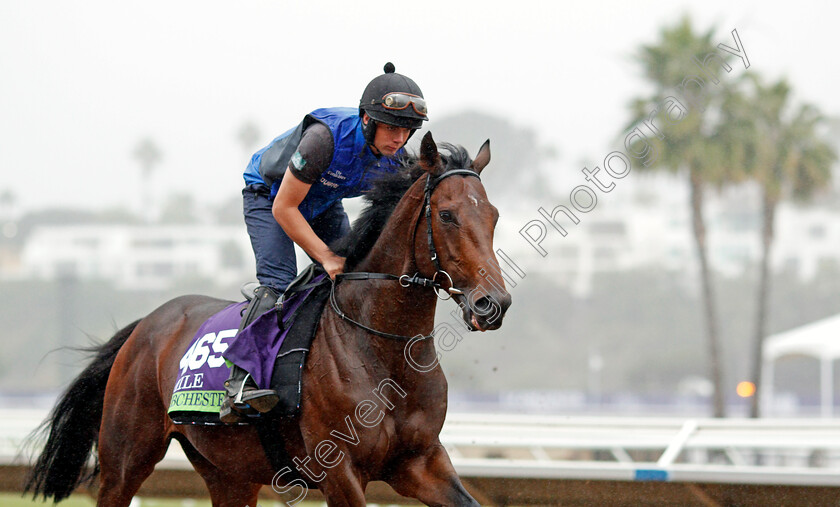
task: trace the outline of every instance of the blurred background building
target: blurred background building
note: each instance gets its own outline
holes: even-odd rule
[[[41,3],[0,6],[0,140],[0,319],[6,335],[0,360],[0,405],[53,396],[78,370],[82,357],[69,349],[100,339],[179,294],[196,293],[238,300],[240,284],[254,279],[254,263],[241,215],[241,174],[251,154],[316,107],[356,104],[364,84],[389,60],[422,86],[431,108],[429,127],[437,140],[463,144],[472,154],[490,137],[493,161],[481,178],[500,214],[495,243],[526,275],[511,291],[514,302],[502,330],[471,336],[443,356],[453,407],[469,410],[720,413],[717,402],[725,402],[727,415],[748,415],[751,401],[736,394],[739,382],[756,380],[756,336],[768,336],[840,313],[840,184],[836,154],[840,147],[840,84],[824,53],[833,46],[835,7],[808,1],[793,18],[788,5],[713,1],[700,5],[666,3],[568,5],[535,2],[486,8],[473,1],[412,11],[410,26],[422,27],[422,43],[367,48],[362,58],[336,53],[336,40],[358,41],[365,10],[335,3],[336,15],[319,20],[318,30],[328,34],[302,52],[289,50],[312,34],[311,14],[297,4],[256,4],[234,9],[206,4],[197,19],[194,7],[152,3],[128,13],[103,1],[81,8],[52,2],[46,17]],[[649,168],[638,164],[574,224],[564,220],[565,238],[538,212],[569,204],[572,189],[587,183],[580,169],[598,166],[604,154],[624,149],[625,135],[669,95],[680,95],[680,81],[698,68],[691,60],[718,51],[733,69],[719,72],[720,86],[706,88],[704,111],[694,110],[657,145],[661,158]],[[819,414],[820,380],[813,357],[790,357],[775,362],[774,414]],[[693,199],[700,189],[706,263],[699,256]],[[545,227],[542,256],[522,234],[535,219]],[[751,65],[719,47],[735,47],[735,28]],[[772,204],[772,234],[767,238],[768,202]],[[356,214],[363,203],[353,200],[347,210]],[[451,308],[441,304],[439,318],[446,319]]]

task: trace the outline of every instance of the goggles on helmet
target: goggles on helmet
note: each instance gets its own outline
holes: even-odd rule
[[[406,110],[410,104],[415,112],[423,117],[427,116],[427,108],[425,100],[421,97],[406,93],[395,92],[386,94],[381,100],[375,102],[381,104],[385,109],[392,110]]]

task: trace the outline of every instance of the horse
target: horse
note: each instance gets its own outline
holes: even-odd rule
[[[491,159],[488,139],[472,161],[464,148],[443,143],[441,153],[429,132],[399,173],[384,177],[369,190],[366,207],[336,251],[346,256],[346,273],[334,279],[330,301],[321,316],[305,367],[299,415],[281,420],[277,436],[298,470],[274,471],[253,425],[177,425],[166,415],[182,356],[201,323],[231,302],[195,295],[175,298],[115,334],[107,343],[93,349],[94,359],[70,385],[42,425],[39,437],[47,436],[44,448],[31,470],[23,491],[57,502],[69,496],[74,489],[99,474],[98,507],[126,507],[165,454],[172,439],[178,440],[191,464],[205,482],[215,507],[255,506],[260,488],[269,484],[286,492],[319,488],[329,505],[365,505],[365,487],[371,480],[385,481],[398,493],[430,505],[479,505],[463,486],[439,437],[447,409],[447,381],[439,364],[433,333],[437,298],[452,297],[458,303],[465,326],[472,331],[498,329],[511,302],[492,245],[498,212],[488,199],[479,175]],[[93,454],[97,464],[91,471],[85,466]]]

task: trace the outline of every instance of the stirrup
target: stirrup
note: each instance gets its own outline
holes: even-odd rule
[[[220,421],[226,424],[234,424],[246,422],[259,418],[262,414],[259,412],[248,403],[236,404],[233,397],[227,396],[223,401],[219,411],[219,417]]]
[[[258,389],[255,385],[249,386],[248,381],[253,381],[250,372],[243,381],[239,391],[230,403],[236,407],[244,405],[249,406],[260,413],[266,413],[272,410],[276,406],[279,401],[279,397],[275,391],[270,389]]]
[[[242,403],[245,404],[260,413],[266,413],[271,411],[279,402],[279,397],[275,391],[266,389],[264,390],[256,390],[248,391],[236,398],[240,401],[234,401],[235,405]]]
[[[247,415],[234,408],[233,404],[228,397],[223,403],[220,409],[219,416],[221,422],[227,424],[234,424],[243,422],[247,419]]]

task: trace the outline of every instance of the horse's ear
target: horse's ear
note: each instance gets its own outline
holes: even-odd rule
[[[490,142],[488,138],[483,144],[480,149],[477,155],[471,165],[472,169],[479,173],[487,166],[490,161]]]
[[[441,173],[443,169],[443,164],[435,142],[434,141],[431,132],[427,132],[421,141],[419,165],[426,171],[433,175],[437,175]]]

